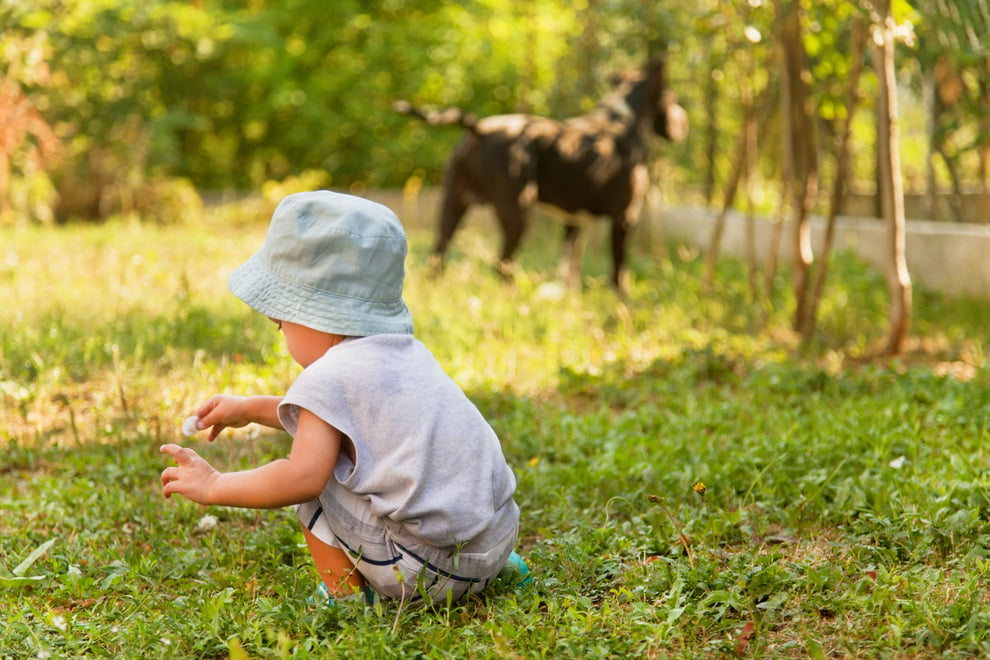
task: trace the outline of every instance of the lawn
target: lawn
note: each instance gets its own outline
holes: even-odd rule
[[[990,377],[984,361],[990,330],[988,305],[917,292],[909,353],[894,361],[870,355],[885,335],[886,294],[883,279],[848,255],[837,255],[814,349],[802,352],[788,328],[787,278],[781,274],[767,324],[749,298],[743,265],[724,262],[711,292],[702,288],[703,261],[694,250],[637,237],[631,290],[625,303],[608,288],[603,230],[589,242],[584,293],[567,293],[556,283],[557,230],[541,224],[529,235],[513,282],[505,284],[489,268],[496,249],[484,220],[460,233],[444,275],[431,279],[425,265],[431,231],[411,226],[407,299],[422,339],[495,426],[518,480],[517,500],[522,510],[520,549],[536,576],[529,588],[500,583],[479,598],[425,610],[387,602],[370,609],[348,603],[325,609],[310,602],[317,580],[292,512],[209,508],[160,497],[161,443],[181,440],[180,423],[195,405],[214,392],[280,393],[297,371],[273,326],[227,292],[226,275],[260,245],[267,223],[264,205],[246,203],[171,226],[116,221],[103,226],[3,229],[0,257],[0,658],[483,658],[977,656],[990,654],[990,423]],[[247,467],[286,453],[288,436],[248,427],[193,446],[220,467]]]

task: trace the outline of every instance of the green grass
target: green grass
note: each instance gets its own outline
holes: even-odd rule
[[[782,273],[767,326],[759,327],[741,263],[722,263],[713,292],[702,291],[703,263],[692,251],[637,241],[628,305],[608,289],[603,230],[590,241],[585,293],[563,295],[554,280],[559,238],[554,227],[534,226],[512,285],[503,284],[488,267],[496,248],[480,221],[458,236],[450,264],[440,280],[429,279],[424,266],[431,232],[412,227],[407,298],[423,340],[493,423],[518,478],[522,550],[535,574],[535,585],[521,592],[500,584],[480,598],[434,609],[309,605],[316,579],[291,511],[204,510],[188,502],[161,499],[159,444],[180,439],[179,423],[194,405],[215,391],[278,393],[297,371],[269,321],[251,312],[226,291],[225,276],[260,244],[268,218],[226,210],[183,226],[132,225],[5,230],[0,245],[0,610],[0,657],[257,658],[699,657],[976,656],[990,654],[990,429],[990,380],[984,361],[990,315],[986,302],[954,301],[917,291],[910,351],[897,361],[868,358],[885,334],[886,295],[883,280],[846,254],[836,257],[814,352],[802,353],[787,328],[790,300]],[[218,467],[245,467],[285,454],[287,436],[245,428],[210,445],[195,443]],[[207,512],[219,518],[215,529],[199,527]]]

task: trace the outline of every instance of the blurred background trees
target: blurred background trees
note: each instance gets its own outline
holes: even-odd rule
[[[149,0],[139,3],[116,0],[0,0],[0,223],[47,222],[133,211],[167,222],[210,191],[253,191],[267,182],[312,173],[321,185],[355,189],[437,184],[458,129],[431,129],[390,111],[391,102],[401,97],[426,106],[458,105],[480,115],[523,110],[560,117],[584,112],[606,91],[610,72],[643,64],[648,53],[667,53],[671,80],[690,116],[693,131],[687,143],[656,150],[664,161],[662,191],[670,200],[719,204],[730,181],[739,134],[760,126],[747,155],[746,198],[755,209],[776,210],[788,164],[778,138],[786,125],[781,109],[781,23],[773,0],[585,0],[581,2],[486,0],[444,4],[422,0],[248,2]],[[990,220],[987,174],[990,146],[990,14],[987,0],[895,0],[890,8],[899,32],[895,62],[901,121],[901,161],[906,192],[922,196],[928,216],[953,220]],[[782,2],[795,10],[806,59],[803,76],[813,147],[803,168],[814,166],[824,192],[836,174],[836,141],[846,121],[853,21],[874,9],[867,1]],[[852,120],[847,189],[877,204],[876,77],[869,62],[862,77],[862,109]],[[811,195],[817,211],[827,206],[827,195]],[[963,193],[973,193],[974,207],[963,203]]]

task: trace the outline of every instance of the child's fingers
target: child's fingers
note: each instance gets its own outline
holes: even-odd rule
[[[194,450],[170,443],[160,446],[160,452],[169,456],[175,460],[178,464],[181,467],[190,465],[198,456]]]
[[[207,440],[210,442],[214,441],[227,426],[225,422],[228,415],[222,405],[229,398],[222,395],[214,395],[202,405],[195,413],[198,418],[197,430],[209,429],[209,434]]]
[[[163,494],[166,499],[169,498],[172,493],[175,489],[172,485],[179,477],[178,472],[180,468],[174,467],[169,467],[164,470],[161,475],[161,482],[163,486]]]
[[[208,416],[219,404],[222,399],[219,395],[212,396],[196,410],[195,415],[202,419]]]
[[[195,415],[200,418],[201,429],[223,422],[226,415],[223,404],[231,397],[223,395],[213,395],[196,410]]]

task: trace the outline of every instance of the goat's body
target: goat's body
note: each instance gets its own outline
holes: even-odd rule
[[[455,109],[429,114],[416,111],[406,104],[397,105],[397,109],[419,117],[432,124],[460,123],[468,132],[453,151],[446,170],[438,236],[434,249],[435,259],[440,263],[467,209],[474,204],[492,204],[503,235],[500,269],[509,267],[526,225],[530,208],[538,202],[553,206],[570,215],[608,216],[612,223],[613,282],[621,290],[627,233],[638,218],[648,186],[646,134],[652,127],[661,126],[665,137],[680,137],[685,127],[671,125],[673,113],[677,122],[683,122],[683,110],[666,96],[662,64],[653,61],[642,73],[625,77],[610,96],[588,114],[561,121],[525,114],[496,115],[478,120]],[[571,280],[579,276],[577,240],[581,224],[573,217],[565,219],[565,242]]]

